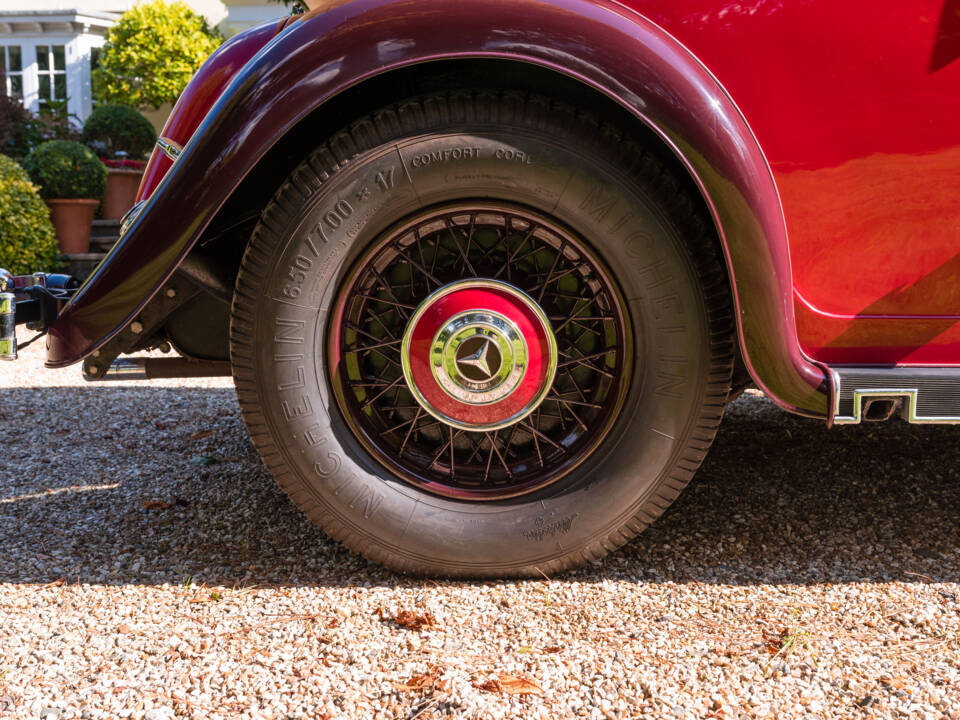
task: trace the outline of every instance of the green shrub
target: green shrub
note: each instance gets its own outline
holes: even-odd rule
[[[15,161],[4,155],[0,155],[0,267],[16,274],[26,274],[38,271],[54,271],[60,267],[58,247],[48,208],[41,199],[35,186],[31,183],[27,174]]]
[[[83,129],[83,141],[97,151],[109,157],[114,157],[118,151],[126,152],[131,160],[144,159],[154,147],[157,137],[152,124],[136,110],[128,106],[111,104],[97,106],[86,120]]]
[[[106,186],[107,170],[105,166],[89,148],[79,143],[67,141],[48,141],[30,151],[23,164],[32,181],[40,186],[40,193],[43,198],[100,198],[104,193]]]
[[[137,5],[125,13],[107,33],[97,69],[93,72],[93,92],[99,101],[127,105],[142,109],[158,107],[176,100],[200,65],[224,41],[219,32],[210,29],[205,18],[191,10],[184,2],[166,3],[162,0]]]

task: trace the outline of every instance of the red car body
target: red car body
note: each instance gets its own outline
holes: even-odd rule
[[[629,109],[673,147],[704,195],[723,243],[737,307],[742,361],[758,386],[787,409],[830,420],[836,411],[837,380],[831,366],[956,366],[960,360],[960,290],[957,282],[960,209],[953,196],[960,174],[960,4],[955,0],[922,0],[900,3],[755,0],[747,4],[694,0],[610,2],[606,0],[477,0],[453,9],[441,0],[357,0],[328,3],[313,13],[253,29],[229,41],[204,65],[181,99],[162,134],[185,149],[175,164],[157,150],[141,187],[142,208],[110,256],[65,309],[51,331],[48,363],[57,367],[81,360],[130,322],[187,254],[245,179],[284,137],[341,95],[381,75],[432,62],[485,58],[529,64],[571,77]]]

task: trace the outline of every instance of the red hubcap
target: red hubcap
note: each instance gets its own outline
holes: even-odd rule
[[[409,322],[403,341],[401,356],[405,378],[416,399],[427,412],[450,426],[470,430],[490,430],[505,427],[529,415],[541,402],[552,384],[556,366],[556,343],[547,317],[532,298],[506,283],[490,280],[468,280],[449,284],[434,293],[423,302]]]

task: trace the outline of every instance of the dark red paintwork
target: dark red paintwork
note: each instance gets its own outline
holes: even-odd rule
[[[431,59],[465,57],[514,58],[563,72],[607,94],[642,118],[675,149],[704,193],[721,235],[734,288],[744,358],[757,383],[786,408],[826,418],[830,384],[821,362],[960,364],[957,242],[958,208],[952,198],[960,170],[960,84],[958,0],[914,0],[910,3],[817,0],[729,2],[702,0],[633,0],[623,5],[603,0],[475,0],[452,7],[443,0],[357,0],[342,7],[295,22],[243,68],[220,98],[138,220],[65,311],[51,332],[48,362],[55,367],[77,361],[126,324],[168,276],[242,178],[285,131],[327,99],[377,73]]]
[[[282,29],[285,21],[268,21],[235,36],[218,48],[197,73],[176,103],[161,132],[161,136],[182,146],[190,139],[210,109],[239,70]],[[172,160],[157,148],[153,152],[146,167],[137,196],[137,202],[151,195],[172,165]]]

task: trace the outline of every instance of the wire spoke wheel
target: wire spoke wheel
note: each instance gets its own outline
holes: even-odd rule
[[[475,202],[436,208],[392,228],[358,261],[340,292],[329,333],[331,368],[337,399],[353,430],[374,457],[405,480],[439,495],[476,500],[507,498],[545,487],[578,466],[602,441],[622,406],[631,372],[630,330],[619,289],[583,240],[540,213],[518,206]]]
[[[291,172],[255,229],[240,269],[231,316],[231,356],[240,407],[263,461],[296,505],[329,534],[368,558],[404,572],[462,577],[542,576],[600,558],[640,532],[673,502],[701,464],[722,417],[736,355],[728,279],[710,225],[656,137],[645,144],[607,119],[533,93],[472,90],[410,98],[359,119],[321,145]]]

